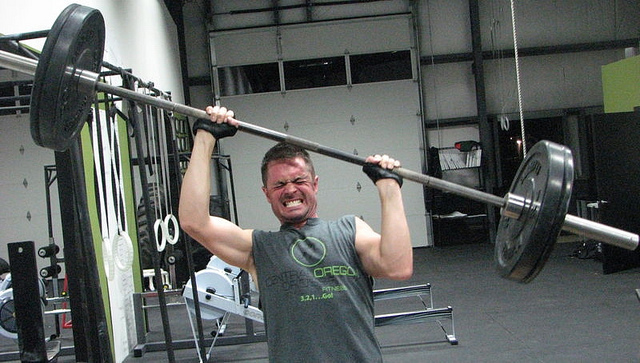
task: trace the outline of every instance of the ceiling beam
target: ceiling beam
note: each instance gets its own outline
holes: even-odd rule
[[[569,53],[621,49],[632,47],[637,47],[640,41],[640,38],[595,42],[549,46],[518,48],[518,57],[549,55]],[[451,63],[473,61],[473,52],[467,53],[456,53],[431,56],[421,56],[421,65]],[[504,49],[500,50],[482,51],[482,58],[485,60],[509,58],[514,57],[514,49]]]

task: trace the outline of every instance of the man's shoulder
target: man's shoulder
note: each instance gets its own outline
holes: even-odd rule
[[[356,222],[356,216],[351,214],[347,215],[344,215],[341,217],[328,223],[334,226],[351,230],[355,230]]]

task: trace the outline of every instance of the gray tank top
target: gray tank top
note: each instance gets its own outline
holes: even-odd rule
[[[284,224],[278,232],[270,232],[258,230],[253,231],[253,255],[258,275],[261,305],[263,310],[270,358],[270,362],[381,362],[382,358],[374,329],[374,314],[371,278],[365,273],[355,249],[355,216],[345,216],[336,221],[326,221],[316,218],[311,219],[300,230]]]

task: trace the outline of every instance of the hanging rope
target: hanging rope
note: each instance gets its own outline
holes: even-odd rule
[[[527,151],[525,135],[525,129],[523,112],[522,101],[521,89],[520,76],[519,61],[518,50],[517,37],[515,15],[515,7],[514,0],[510,0],[511,10],[511,16],[513,33],[514,45],[514,52],[516,75],[517,92],[518,100],[518,106],[520,119],[521,133],[522,144],[523,158],[526,157]]]
[[[437,86],[436,74],[435,70],[434,51],[433,44],[432,21],[431,16],[430,1],[427,1],[428,30],[429,34],[429,39],[431,59],[431,67],[433,70],[433,94],[435,106],[435,112],[437,135],[437,148],[442,148],[442,131],[440,127],[439,108],[439,104]]]
[[[498,37],[502,32],[502,24],[499,19],[502,17],[503,12],[503,8],[501,5],[497,5],[497,1],[493,1],[491,5],[492,16],[491,23],[491,29],[490,33],[491,37],[491,50],[494,57],[497,58],[498,67],[498,74],[499,84],[504,86],[499,87],[499,98],[501,103],[500,108],[500,112],[498,119],[500,126],[503,131],[508,131],[510,127],[510,121],[507,115],[507,107],[508,91],[506,91],[507,87],[505,87],[506,81],[504,59],[504,55]]]

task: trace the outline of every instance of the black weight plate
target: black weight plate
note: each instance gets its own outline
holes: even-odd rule
[[[98,73],[101,69],[105,38],[105,30],[104,19],[98,10],[76,4],[71,4],[63,10],[54,23],[47,37],[35,72],[30,109],[30,122],[32,138],[36,144],[58,151],[65,151],[82,128],[90,111],[95,96],[95,91],[78,86],[78,79],[74,74],[74,69],[82,69]]]
[[[523,283],[529,282],[535,278],[543,267],[552,251],[565,219],[571,195],[574,172],[572,153],[567,147],[547,141],[541,141],[531,148],[518,170],[509,192],[525,198],[527,202],[521,216],[516,219],[504,216],[501,217],[496,236],[495,249],[495,259],[500,276]]]

